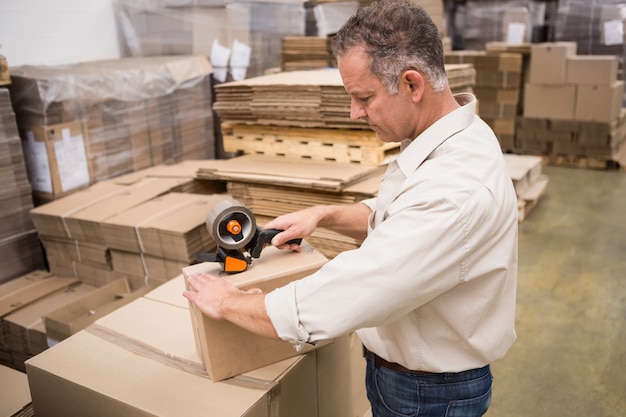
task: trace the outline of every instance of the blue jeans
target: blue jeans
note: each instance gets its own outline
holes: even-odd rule
[[[372,359],[367,359],[366,381],[367,395],[371,405],[373,417],[478,417],[485,414],[491,402],[491,386],[493,378],[488,365],[482,368],[458,373],[424,374],[413,374],[391,370],[382,366],[376,367]]]

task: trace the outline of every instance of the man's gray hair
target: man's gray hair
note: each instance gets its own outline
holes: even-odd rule
[[[422,7],[407,0],[377,0],[367,7],[359,9],[344,25],[332,39],[332,49],[335,56],[340,57],[354,47],[362,47],[371,58],[371,73],[378,77],[389,94],[397,94],[401,74],[410,69],[416,70],[426,77],[434,91],[441,91],[447,86],[448,81],[445,69],[443,48],[439,31],[428,14]]]

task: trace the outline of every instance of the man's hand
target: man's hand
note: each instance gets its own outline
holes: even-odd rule
[[[245,290],[241,290],[224,279],[218,276],[206,273],[201,273],[188,277],[189,289],[182,295],[193,303],[207,316],[216,320],[227,320],[240,327],[257,334],[270,338],[279,339],[275,329],[268,316],[265,307],[265,296],[260,289],[256,288]]]
[[[208,273],[203,273],[191,276],[187,279],[192,289],[183,293],[184,296],[195,304],[204,314],[211,318],[218,320],[225,320],[226,318],[222,309],[224,302],[233,296],[251,294],[260,294],[263,292],[259,289],[241,290],[222,278]]]

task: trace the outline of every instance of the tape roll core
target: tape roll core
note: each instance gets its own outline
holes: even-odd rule
[[[210,235],[221,248],[228,249],[237,249],[242,248],[252,240],[256,231],[256,221],[252,212],[235,199],[227,199],[221,201],[214,205],[207,216],[206,225]],[[240,224],[241,228],[239,235],[234,235],[232,231],[228,231],[227,225],[232,219]]]

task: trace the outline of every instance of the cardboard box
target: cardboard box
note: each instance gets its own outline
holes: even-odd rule
[[[529,82],[533,84],[565,84],[566,78],[567,58],[576,55],[577,45],[575,42],[546,42],[548,43],[531,44],[531,56],[529,72]]]
[[[216,382],[311,350],[316,346],[305,347],[299,352],[289,343],[258,336],[226,321],[218,321],[208,318],[192,303],[190,311],[195,330],[196,344],[210,378]],[[184,268],[183,273],[186,277],[203,272],[207,272],[220,275],[236,286],[242,288],[259,288],[265,292],[269,292],[285,284],[313,273],[326,263],[326,257],[306,244],[300,253],[283,251],[268,246],[245,272],[230,275],[223,273],[221,265],[217,263],[203,263]]]
[[[611,55],[575,55],[567,58],[567,62],[566,83],[573,84],[596,85],[611,85],[617,78],[619,61],[617,56]]]
[[[0,391],[0,416],[7,417],[13,416],[30,415],[25,413],[31,403],[31,398],[26,374],[8,367],[0,365],[0,385],[2,388]]]
[[[143,290],[131,291],[127,279],[121,278],[93,290],[76,300],[48,313],[42,317],[47,337],[54,342],[58,342],[67,338],[83,329],[100,318],[116,310],[122,306],[139,297],[152,288],[146,286]]]
[[[524,117],[548,119],[559,119],[572,120],[574,117],[574,112],[576,100],[576,86],[563,84],[559,85],[542,85],[529,83],[525,85],[524,98]]]
[[[34,191],[46,198],[55,198],[68,193],[88,186],[91,183],[85,147],[85,139],[79,122],[71,122],[54,125],[31,127],[24,127],[19,130],[22,138],[22,145],[30,182]]]
[[[617,120],[621,114],[623,95],[624,97],[624,81],[616,81],[611,85],[578,85],[577,91],[576,104],[574,118],[581,121],[612,122]]]
[[[163,417],[198,416],[243,417],[317,417],[316,354],[294,357],[234,378],[226,382],[212,382],[207,376],[197,353],[188,309],[143,297],[98,320],[91,326],[27,361],[26,366],[35,414],[39,417],[57,416],[72,417],[109,417],[115,415],[130,417],[158,416]]]

